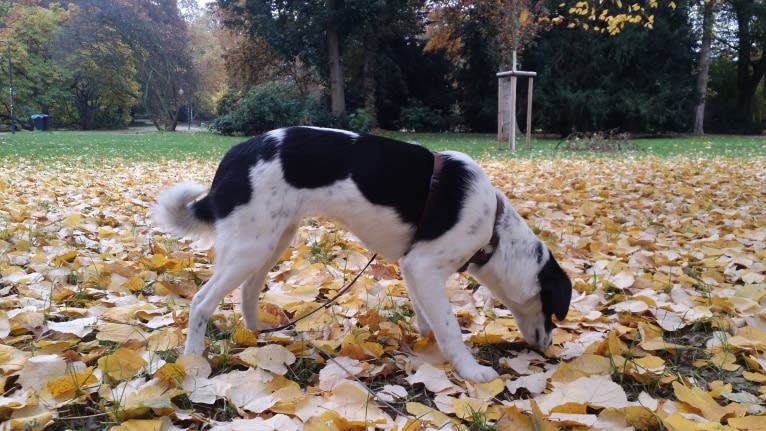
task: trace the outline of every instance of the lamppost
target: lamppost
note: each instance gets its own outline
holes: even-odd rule
[[[8,66],[8,76],[9,84],[8,88],[9,96],[9,108],[11,120],[11,128],[12,134],[15,134],[16,129],[15,128],[14,99],[13,101],[13,83],[12,79],[13,75],[12,70],[12,63],[10,42],[7,40],[1,40],[0,42],[4,42],[7,46]]]
[[[191,131],[191,124],[192,120],[191,115],[192,115],[191,100],[191,94],[187,99],[187,130]],[[184,91],[183,89],[179,89],[179,95],[183,100]]]

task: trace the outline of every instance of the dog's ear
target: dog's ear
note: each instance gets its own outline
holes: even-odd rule
[[[569,309],[572,293],[572,283],[567,275],[549,251],[549,258],[538,274],[538,280],[541,287],[540,294],[544,313],[548,320],[554,313],[558,320],[565,319]]]

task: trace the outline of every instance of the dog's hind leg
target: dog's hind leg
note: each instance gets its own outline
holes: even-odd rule
[[[493,368],[480,365],[474,358],[472,354],[463,341],[459,325],[448,299],[446,288],[447,271],[437,270],[438,264],[421,253],[411,252],[400,260],[400,267],[411,298],[415,305],[418,321],[423,318],[433,332],[440,350],[448,359],[460,376],[465,379],[480,382],[489,381],[499,376]]]
[[[185,353],[202,353],[204,349],[204,337],[209,316],[214,312],[216,307],[225,296],[247,279],[251,272],[252,265],[249,255],[223,260],[227,263],[217,265],[214,274],[201,290],[196,293],[192,301],[188,325]]]
[[[289,219],[280,222],[269,220],[271,228],[266,230],[269,234],[256,235],[255,232],[263,232],[264,230],[248,224],[249,214],[243,214],[239,217],[233,215],[216,226],[216,265],[214,275],[194,297],[192,301],[186,340],[185,353],[202,353],[204,349],[204,336],[208,319],[222,299],[234,289],[247,281],[257,277],[262,280],[270,267],[270,263],[287,227],[293,224]],[[252,301],[252,296],[243,298],[243,302]],[[248,288],[253,286],[248,281]],[[260,281],[256,286],[260,286]]]
[[[240,286],[241,296],[241,311],[244,324],[247,329],[259,331],[264,328],[258,322],[258,308],[260,293],[265,282],[265,278],[268,271],[268,266],[264,265]]]
[[[260,294],[269,270],[277,263],[280,257],[294,236],[297,229],[297,224],[291,224],[284,232],[272,252],[270,258],[266,260],[265,264],[261,265],[258,269],[241,287],[241,294],[242,302],[241,309],[245,327],[251,330],[260,330],[264,328],[258,323],[258,307]]]
[[[414,310],[416,317],[416,326],[418,331],[421,336],[426,337],[431,332],[431,328],[428,323],[425,317],[425,312],[421,309],[420,305],[414,295],[410,295],[410,297]]]

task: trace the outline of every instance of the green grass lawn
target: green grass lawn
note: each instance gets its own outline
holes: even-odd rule
[[[87,132],[20,132],[14,135],[7,133],[0,134],[0,158],[6,160],[16,158],[47,160],[66,158],[93,160],[119,158],[150,161],[165,159],[185,159],[189,158],[218,159],[233,145],[243,140],[243,137],[227,137],[205,132],[183,132],[167,133],[125,130],[121,131]],[[533,139],[533,150],[498,151],[495,136],[491,134],[416,133],[382,132],[385,136],[419,143],[433,150],[459,150],[479,159],[601,157],[648,156],[671,157],[675,156],[694,157],[720,157],[745,158],[766,156],[766,137],[754,136],[718,136],[641,139],[631,140],[641,148],[637,151],[613,153],[603,153],[584,151],[568,151],[561,149],[560,140],[548,139]],[[517,147],[524,147],[522,142]]]

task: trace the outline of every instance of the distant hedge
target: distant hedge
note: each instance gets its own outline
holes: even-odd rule
[[[211,124],[210,129],[225,135],[252,135],[281,127],[296,125],[332,126],[338,123],[316,97],[301,96],[286,86],[275,82],[271,82],[254,88],[244,95],[228,94],[220,100],[217,109],[220,116]]]

